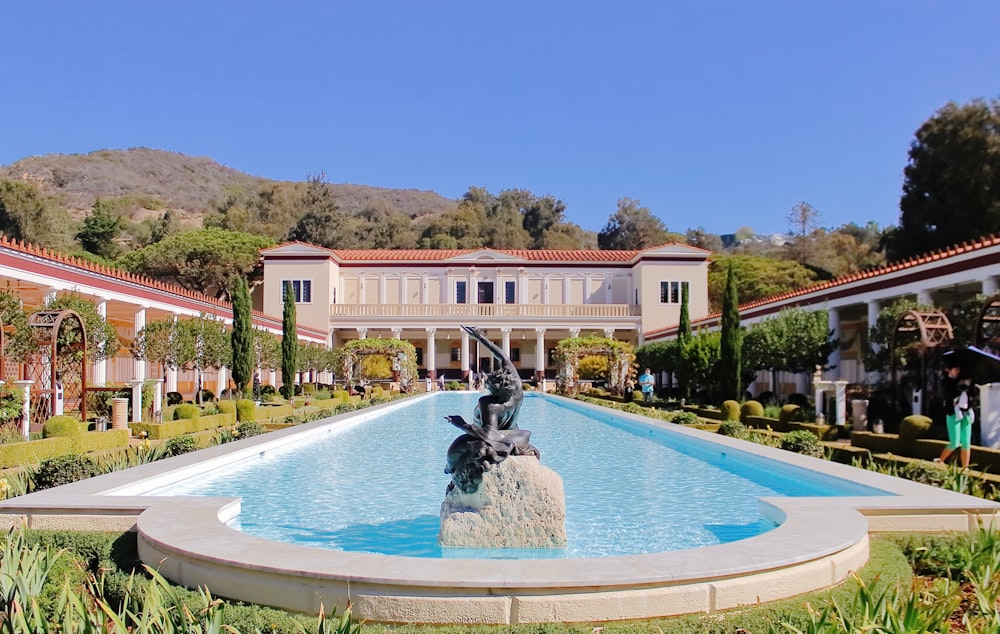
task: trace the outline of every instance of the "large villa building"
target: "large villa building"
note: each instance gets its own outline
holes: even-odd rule
[[[280,335],[283,288],[290,284],[296,298],[299,340],[335,347],[359,338],[400,338],[415,345],[422,378],[466,379],[472,371],[489,368],[490,359],[461,329],[462,324],[478,326],[508,354],[525,379],[555,376],[552,351],[563,338],[590,335],[610,337],[637,345],[675,337],[684,285],[689,289],[689,309],[694,328],[718,328],[719,314],[709,314],[707,279],[710,252],[675,243],[638,251],[558,250],[332,250],[294,241],[262,251],[263,283],[255,290],[255,326]],[[88,369],[88,384],[124,383],[149,378],[163,378],[166,390],[192,393],[193,376],[133,359],[128,348],[136,333],[151,319],[181,319],[206,314],[231,323],[232,311],[226,302],[0,237],[0,286],[17,295],[28,308],[42,305],[47,298],[70,292],[91,299],[117,330],[120,347],[116,354]],[[1000,279],[1000,236],[993,236],[896,264],[854,274],[741,306],[741,323],[748,325],[794,306],[824,311],[842,346],[831,357],[832,377],[860,383],[867,378],[861,360],[865,334],[881,307],[902,296],[944,308],[977,295],[994,295]],[[219,391],[228,385],[224,367],[205,380]],[[260,368],[263,383],[275,385],[278,379],[274,369]],[[5,377],[10,380],[15,369],[8,366]]]

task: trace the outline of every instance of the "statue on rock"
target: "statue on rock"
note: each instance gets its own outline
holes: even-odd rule
[[[454,441],[448,449],[445,473],[453,475],[448,487],[449,491],[456,487],[465,493],[475,493],[482,481],[483,474],[510,456],[525,455],[539,457],[539,451],[529,443],[530,431],[520,430],[516,422],[523,399],[520,377],[514,365],[498,346],[488,339],[477,327],[461,326],[467,333],[482,344],[501,362],[500,367],[487,376],[488,393],[479,399],[474,415],[474,422],[470,424],[462,416],[454,415],[446,417],[448,421],[465,432]]]

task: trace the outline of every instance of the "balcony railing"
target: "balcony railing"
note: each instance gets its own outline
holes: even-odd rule
[[[575,317],[588,318],[613,318],[636,317],[641,316],[641,307],[636,305],[621,304],[528,305],[518,304],[332,304],[330,314],[333,317],[491,317],[530,318],[534,317],[571,318]]]

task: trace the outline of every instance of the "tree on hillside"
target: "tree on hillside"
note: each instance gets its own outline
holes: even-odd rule
[[[282,389],[285,396],[290,399],[294,394],[294,381],[298,366],[298,344],[296,319],[296,309],[293,290],[291,283],[286,283],[283,292],[283,302],[281,356],[281,371]]]
[[[685,232],[685,242],[689,245],[715,252],[720,252],[724,249],[721,237],[715,234],[708,233],[704,228],[699,226],[695,229],[690,229]]]
[[[721,310],[729,266],[733,268],[742,301],[745,303],[808,286],[817,280],[815,272],[796,262],[763,256],[745,255],[714,255],[709,262],[708,285],[710,310],[715,311]]]
[[[448,211],[423,221],[419,248],[432,249],[476,248],[484,246],[484,229],[485,215],[475,204],[467,201],[462,201],[457,209]]]
[[[121,249],[116,241],[121,236],[123,229],[123,219],[106,205],[102,204],[101,199],[97,199],[92,207],[91,212],[84,218],[82,226],[76,237],[87,252],[112,260],[119,255]]]
[[[247,234],[215,228],[178,233],[160,242],[126,254],[117,261],[125,270],[182,286],[190,290],[217,297],[225,298],[236,277],[245,277],[256,284],[262,279],[259,251],[275,243],[264,236]]]
[[[649,208],[641,205],[640,201],[625,197],[618,200],[618,210],[609,217],[608,222],[598,235],[599,248],[605,250],[624,250],[643,249],[666,243],[674,240],[683,241],[683,237],[668,232],[662,220],[653,215]]]
[[[544,244],[546,249],[593,250],[598,248],[597,239],[597,233],[583,229],[578,225],[566,221],[555,225],[544,232]]]
[[[811,254],[814,241],[814,234],[817,230],[820,212],[809,203],[802,201],[792,207],[786,219],[789,224],[791,238],[787,244],[787,248],[793,260],[803,264],[807,264]]]
[[[36,183],[12,180],[0,180],[0,232],[10,238],[59,248],[69,245],[66,235],[69,222],[66,212],[57,205],[54,200],[44,194]]]
[[[987,101],[979,99],[963,105],[950,103],[939,110],[917,130],[909,151],[909,162],[905,168],[899,227],[888,238],[890,260],[901,260],[1000,231],[1000,100]]]
[[[254,354],[252,324],[252,306],[249,289],[246,279],[242,277],[237,277],[231,292],[233,316],[231,336],[231,373],[238,393],[247,394],[247,387],[252,378]]]
[[[720,387],[722,399],[731,399],[740,400],[742,393],[741,339],[742,335],[740,328],[739,307],[735,275],[732,264],[728,267],[726,287],[721,318],[720,351]]]
[[[547,243],[546,238],[552,228],[563,222],[566,208],[564,203],[550,195],[535,197],[523,211],[523,227],[531,237],[530,248],[535,249],[551,248]]]

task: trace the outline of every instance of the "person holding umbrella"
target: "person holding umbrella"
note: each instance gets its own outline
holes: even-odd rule
[[[946,423],[949,442],[940,455],[939,462],[945,462],[958,448],[962,468],[969,468],[971,456],[971,439],[972,427],[975,417],[971,404],[969,395],[972,385],[970,378],[964,374],[957,358],[945,356],[946,365],[942,382],[942,389],[947,409]]]

